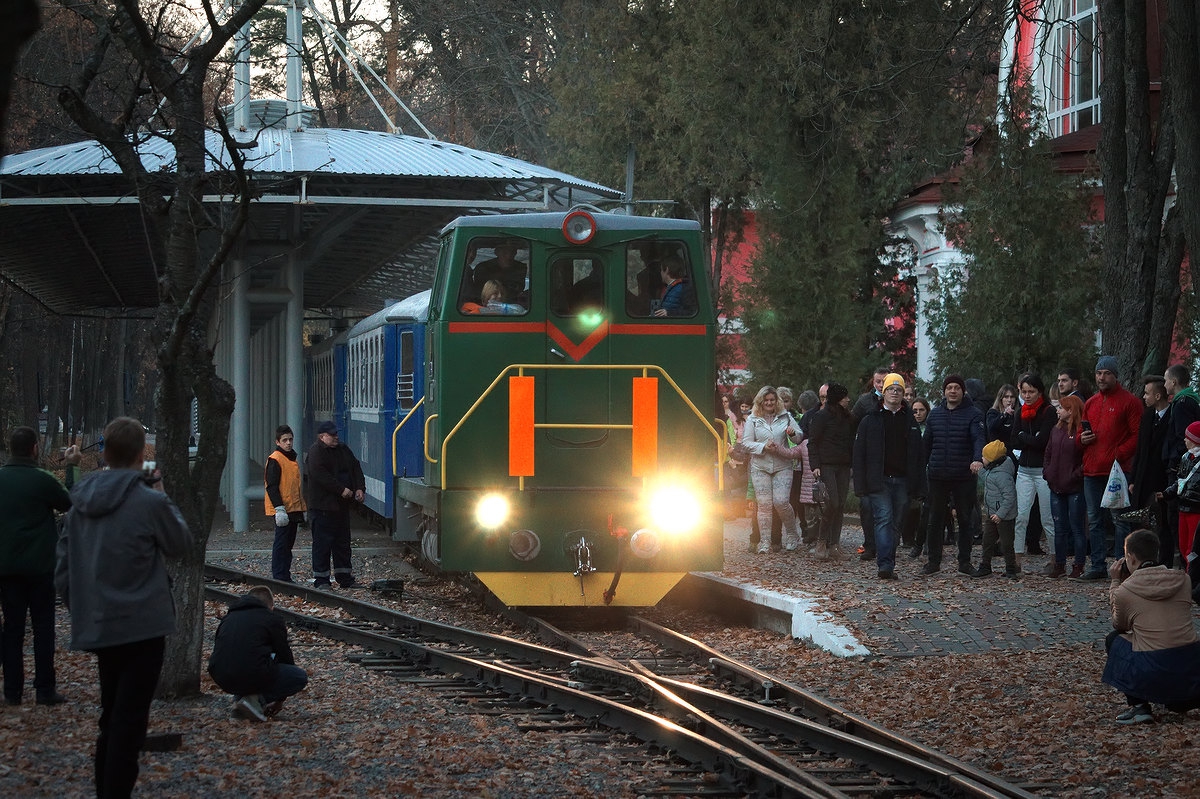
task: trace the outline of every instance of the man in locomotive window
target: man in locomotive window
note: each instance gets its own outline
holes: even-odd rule
[[[342,588],[353,588],[359,586],[352,574],[349,517],[351,504],[363,502],[365,494],[365,481],[361,465],[348,446],[339,441],[337,426],[333,421],[324,421],[317,427],[317,440],[310,449],[306,458],[308,473],[308,504],[312,537],[312,559],[314,588],[327,588],[331,586],[330,559],[333,563],[332,576]]]
[[[528,273],[528,266],[515,258],[523,243],[517,239],[504,239],[494,245],[495,257],[479,264],[473,269],[472,278],[476,296],[482,298],[483,288],[488,281],[497,280],[503,285],[505,297],[512,301],[520,302],[527,292],[526,282]]]
[[[690,284],[687,280],[688,270],[682,259],[674,254],[663,259],[659,266],[662,282],[665,288],[658,306],[653,312],[654,317],[682,317],[695,315],[696,309],[695,297]]]

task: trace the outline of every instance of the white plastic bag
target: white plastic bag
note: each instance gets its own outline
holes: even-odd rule
[[[1128,507],[1130,503],[1128,481],[1118,461],[1114,461],[1105,489],[1101,504],[1102,508],[1116,509]]]

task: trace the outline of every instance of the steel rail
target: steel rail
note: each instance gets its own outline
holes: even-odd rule
[[[802,799],[830,799],[828,792],[816,792],[808,785],[797,782],[750,758],[667,719],[573,687],[569,683],[509,664],[486,661],[380,633],[354,628],[336,621],[314,617],[279,607],[274,611],[296,627],[312,630],[332,639],[395,657],[404,657],[445,674],[511,695],[525,697],[543,705],[556,707],[588,718],[601,725],[630,733],[645,741],[654,742],[684,759],[720,774],[759,797],[798,797]],[[237,595],[206,585],[206,596],[227,602],[239,599]],[[335,598],[319,591],[321,600]],[[487,634],[473,633],[473,637]]]

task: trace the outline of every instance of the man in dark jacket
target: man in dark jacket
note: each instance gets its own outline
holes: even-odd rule
[[[877,367],[873,373],[871,390],[864,392],[854,403],[851,414],[857,427],[865,416],[878,410],[883,398],[883,385],[884,379],[890,372],[889,367]],[[860,520],[863,530],[864,544],[859,556],[865,562],[876,558],[876,544],[874,538],[874,523],[871,515],[872,509],[869,504],[860,505]]]
[[[1162,509],[1155,497],[1167,487],[1167,465],[1163,458],[1164,445],[1169,432],[1170,424],[1169,412],[1170,404],[1163,376],[1149,375],[1144,377],[1143,402],[1146,406],[1140,423],[1133,465],[1133,475],[1129,486],[1132,509],[1136,510],[1154,508],[1154,529],[1160,540],[1159,559],[1170,568],[1173,563],[1176,546],[1173,534]],[[1140,525],[1149,528],[1143,521]]]
[[[67,490],[54,476],[38,467],[39,446],[37,433],[30,427],[16,427],[9,440],[10,462],[0,470],[0,601],[3,611],[3,632],[0,638],[4,676],[3,691],[6,704],[18,705],[22,700],[25,679],[24,664],[24,639],[26,616],[31,620],[34,641],[35,691],[37,704],[56,705],[66,700],[57,692],[54,664],[55,632],[55,592],[53,580],[57,534],[55,511],[64,512],[71,506]],[[80,461],[78,449],[72,446],[63,457],[69,469]]]
[[[242,598],[233,604],[218,628],[208,666],[209,675],[225,691],[235,695],[234,712],[247,719],[263,721],[280,710],[285,699],[304,689],[308,679],[305,671],[296,665],[288,643],[287,629],[283,619],[273,612],[273,595],[267,586],[255,586]]]
[[[961,515],[958,548],[958,571],[964,574],[971,574],[972,535],[962,532],[963,518],[976,501],[976,476],[982,468],[982,451],[985,441],[983,417],[975,406],[966,399],[965,381],[960,375],[952,374],[945,379],[943,386],[944,402],[936,406],[928,416],[924,438],[924,448],[927,458],[929,489],[928,501],[931,513],[928,535],[929,560],[921,572],[926,575],[937,573],[941,565],[945,516],[949,501],[952,497],[955,507]]]
[[[890,372],[883,380],[883,401],[877,410],[866,415],[859,424],[853,448],[853,473],[854,491],[870,508],[874,525],[877,568],[879,579],[895,580],[895,555],[897,543],[897,526],[908,505],[909,498],[923,495],[925,486],[922,449],[919,430],[903,400],[904,382],[900,375]]]
[[[351,566],[349,511],[352,503],[363,501],[365,494],[365,479],[359,462],[350,449],[339,441],[337,426],[333,421],[324,421],[318,427],[317,440],[309,450],[306,460],[308,472],[308,504],[313,542],[312,553],[314,584],[315,588],[328,588],[331,584],[330,559],[333,563],[332,576],[342,588],[357,588]]]

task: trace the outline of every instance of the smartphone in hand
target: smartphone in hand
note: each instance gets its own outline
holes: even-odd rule
[[[1092,427],[1090,422],[1084,419],[1081,423],[1081,428],[1084,432],[1091,433],[1093,432]]]

